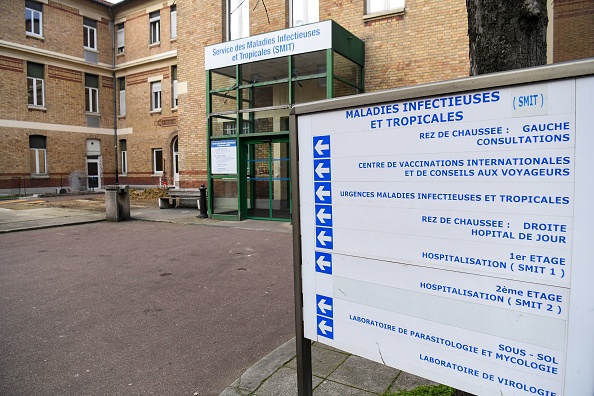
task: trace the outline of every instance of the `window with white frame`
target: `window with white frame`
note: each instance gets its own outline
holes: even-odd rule
[[[98,104],[99,100],[98,96],[99,92],[99,78],[97,75],[87,74],[85,72],[85,97],[86,111],[90,113],[99,113]]]
[[[161,100],[162,86],[160,81],[156,81],[158,82],[152,82],[151,85],[151,110],[154,111],[160,111],[162,108],[162,104]]]
[[[163,150],[160,148],[155,148],[157,149],[153,149],[153,170],[154,174],[160,175],[163,174]]]
[[[176,65],[172,67],[171,73],[172,77],[172,108],[176,109],[178,106],[178,84],[177,71],[177,67]]]
[[[122,139],[119,141],[120,145],[120,152],[121,164],[120,173],[123,174],[127,174],[128,167],[127,154],[127,143],[126,139]]]
[[[121,23],[117,25],[117,54],[123,54],[125,51],[125,34],[124,23]]]
[[[236,122],[234,121],[230,122],[224,122],[223,125],[223,135],[229,136],[230,135],[235,135],[236,131]]]
[[[97,21],[92,20],[87,18],[83,18],[83,44],[85,49],[92,50],[97,50]]]
[[[229,40],[233,40],[248,37],[249,35],[249,0],[229,0],[229,29],[228,36]]]
[[[160,11],[156,11],[149,14],[149,44],[155,44],[160,42]]]
[[[292,0],[292,27],[300,26],[306,24],[312,23],[319,22],[319,0]]]
[[[170,8],[170,38],[173,39],[177,38],[177,16],[176,5],[172,5]]]
[[[394,12],[399,12],[404,11],[405,5],[405,0],[367,0],[366,7],[366,14],[372,14]]]
[[[235,120],[230,122],[224,122],[223,125],[223,135],[235,135],[236,133],[236,124]],[[242,124],[242,129],[241,133],[246,134],[250,133],[249,132],[249,122],[244,121]]]
[[[38,2],[30,0],[25,0],[25,18],[26,34],[41,37],[43,33],[43,5]]]
[[[31,62],[27,62],[27,74],[28,96],[28,105],[38,107],[44,107],[44,66],[45,65]]]
[[[30,160],[30,164],[31,174],[39,175],[43,175],[47,174],[46,141],[46,137],[39,135],[29,135]]]
[[[126,90],[125,77],[119,77],[118,79],[119,93],[119,115],[121,116],[125,116],[126,114]]]

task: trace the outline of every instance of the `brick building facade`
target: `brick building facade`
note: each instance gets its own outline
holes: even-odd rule
[[[314,22],[332,20],[362,41],[365,47],[364,89],[368,92],[468,76],[468,48],[466,7],[464,0],[366,0],[290,0],[246,1],[230,0],[212,3],[195,0],[125,0],[115,5],[99,0],[5,0],[0,3],[0,160],[0,193],[17,193],[71,189],[102,188],[117,181],[121,184],[154,186],[166,184],[195,189],[208,180],[207,74],[205,70],[205,47],[242,37],[249,37]],[[552,10],[552,61],[558,62],[594,56],[594,35],[590,32],[594,16],[591,0],[557,0]]]

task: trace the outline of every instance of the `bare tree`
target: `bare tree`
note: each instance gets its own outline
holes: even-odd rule
[[[546,64],[546,32],[548,22],[546,0],[466,0],[468,15],[468,28],[470,48],[470,75],[477,75]]]

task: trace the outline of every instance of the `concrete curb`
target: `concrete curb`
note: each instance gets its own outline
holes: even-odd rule
[[[254,392],[260,387],[263,382],[271,376],[286,363],[290,361],[296,354],[296,347],[295,338],[293,338],[270,353],[245,371],[240,378],[223,391],[219,396],[244,396]]]
[[[89,219],[77,221],[46,224],[32,225],[18,228],[4,229],[0,229],[0,234],[4,234],[9,233],[27,231],[32,230],[36,230],[69,226],[94,223],[103,222],[107,220],[104,218],[102,219]]]

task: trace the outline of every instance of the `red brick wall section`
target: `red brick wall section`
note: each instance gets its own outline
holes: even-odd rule
[[[580,59],[594,57],[594,1],[590,0],[556,0],[553,2],[554,12],[554,32],[553,57],[555,63]]]

